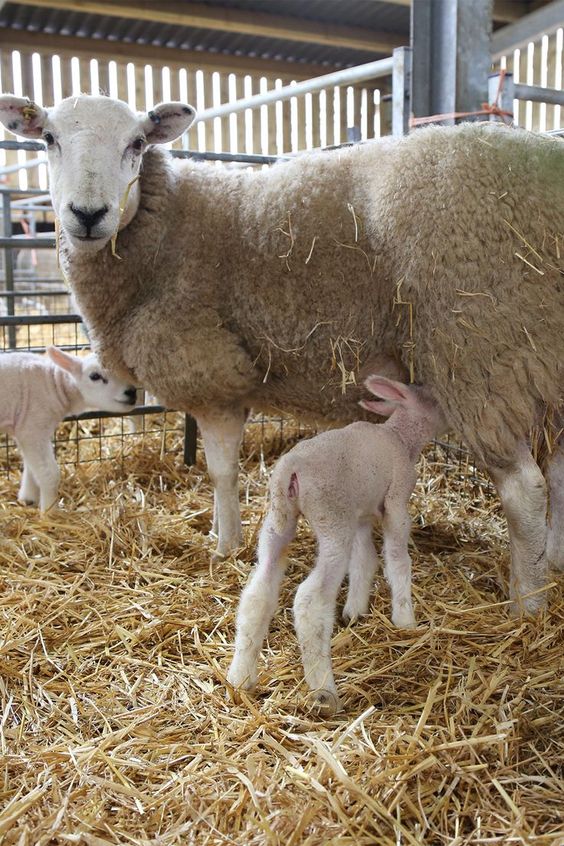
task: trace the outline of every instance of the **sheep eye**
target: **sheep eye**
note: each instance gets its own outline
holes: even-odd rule
[[[131,146],[133,150],[137,151],[141,151],[143,148],[145,142],[145,138],[137,138],[132,142]]]
[[[102,379],[102,375],[96,372],[94,372],[90,374],[89,378],[93,381],[98,381]]]
[[[55,142],[55,140],[53,134],[49,132],[44,132],[43,135],[43,139],[47,145],[48,146],[52,146]]]

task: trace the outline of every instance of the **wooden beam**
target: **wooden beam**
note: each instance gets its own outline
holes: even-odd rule
[[[516,22],[498,30],[493,34],[491,46],[493,60],[497,59],[502,55],[531,41],[537,40],[540,36],[551,33],[564,25],[564,0],[552,0],[554,1],[521,18]]]
[[[529,12],[529,3],[525,0],[494,0],[494,4],[493,19],[500,22],[514,22]],[[409,7],[411,6],[413,0],[386,0],[387,3]]]
[[[52,53],[64,56],[73,56],[91,58],[105,57],[109,59],[118,59],[123,62],[140,60],[151,63],[181,67],[205,68],[221,72],[260,74],[282,79],[286,81],[307,79],[327,73],[330,69],[326,65],[268,60],[212,53],[129,43],[78,37],[54,35],[0,27],[0,50],[32,50],[39,53]]]
[[[253,12],[193,3],[183,5],[181,12],[159,5],[135,4],[118,0],[53,0],[18,0],[19,4],[76,12],[148,21],[177,26],[183,26],[237,33],[367,51],[390,54],[393,48],[406,42],[407,34],[371,30],[361,27],[341,26],[259,12]]]
[[[524,0],[494,0],[493,20],[505,23],[515,22],[527,14],[529,10],[529,4]]]

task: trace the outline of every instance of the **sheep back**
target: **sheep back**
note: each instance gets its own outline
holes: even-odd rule
[[[503,458],[533,422],[540,403],[556,403],[561,381],[558,351],[564,328],[560,244],[564,230],[564,147],[561,142],[494,125],[423,129],[400,141],[386,139],[343,150],[306,154],[262,172],[239,172],[191,162],[172,163],[157,150],[146,153],[140,210],[118,239],[119,263],[106,250],[92,258],[76,258],[64,251],[68,275],[105,365],[118,373],[125,368],[167,403],[192,411],[208,406],[247,405],[342,423],[361,416],[357,405],[363,373],[371,372],[428,383],[448,421],[484,459],[492,451]]]

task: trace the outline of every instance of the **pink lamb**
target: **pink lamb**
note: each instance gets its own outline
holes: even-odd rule
[[[294,537],[298,518],[303,513],[317,537],[318,555],[313,571],[298,588],[294,603],[294,618],[307,683],[314,708],[330,713],[340,707],[331,665],[330,644],[338,591],[347,572],[349,576],[348,593],[342,616],[346,622],[368,612],[370,591],[378,561],[372,538],[373,517],[382,519],[385,571],[391,590],[393,624],[403,629],[416,626],[411,597],[411,561],[408,550],[411,523],[407,506],[416,481],[415,464],[423,446],[434,436],[441,423],[440,411],[425,388],[396,383],[383,377],[370,376],[365,383],[369,391],[383,401],[365,401],[360,403],[367,409],[390,418],[383,424],[356,422],[342,429],[327,431],[299,444],[277,462],[270,481],[270,506],[259,536],[257,566],[242,594],[238,611],[234,657],[227,677],[230,685],[252,691],[256,685],[258,655],[277,605],[282,580],[286,567],[285,549]]]
[[[55,505],[58,496],[59,470],[54,454],[52,438],[58,424],[69,414],[78,414],[88,410],[119,412],[130,410],[135,403],[136,394],[135,387],[113,377],[101,367],[95,354],[81,358],[69,355],[55,347],[49,347],[46,356],[29,353],[0,353],[0,430],[13,436],[22,454],[24,463],[18,499],[26,504],[39,506],[43,512]]]

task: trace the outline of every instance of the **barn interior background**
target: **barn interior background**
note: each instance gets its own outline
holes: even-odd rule
[[[15,503],[21,460],[5,435],[0,456],[0,581],[2,585],[0,834],[6,843],[265,843],[282,844],[513,843],[564,844],[562,764],[564,749],[561,668],[563,605],[560,584],[548,615],[539,622],[508,620],[501,586],[506,580],[507,542],[494,494],[460,445],[435,446],[422,460],[415,503],[414,561],[419,628],[411,634],[391,628],[383,584],[367,622],[336,630],[333,652],[348,711],[322,724],[300,711],[295,647],[289,614],[281,615],[272,633],[261,700],[232,704],[223,697],[236,604],[253,556],[269,463],[303,432],[295,421],[254,419],[245,440],[243,501],[248,543],[237,559],[210,565],[207,532],[213,501],[192,424],[148,399],[132,419],[89,415],[63,423],[55,439],[60,463],[68,465],[62,488],[64,511],[47,519]],[[143,111],[161,100],[178,99],[195,104],[200,120],[172,146],[176,155],[198,155],[229,167],[268,167],[277,157],[413,130],[412,117],[481,110],[483,101],[512,112],[516,124],[541,133],[563,129],[564,0],[347,0],[209,0],[174,2],[78,0],[28,0],[0,3],[0,88],[48,105],[79,92],[110,94]],[[0,129],[1,224],[0,255],[0,348],[41,350],[51,342],[70,350],[85,348],[89,341],[58,269],[43,144],[19,142]],[[292,553],[293,570],[285,603],[314,553],[305,530]]]

